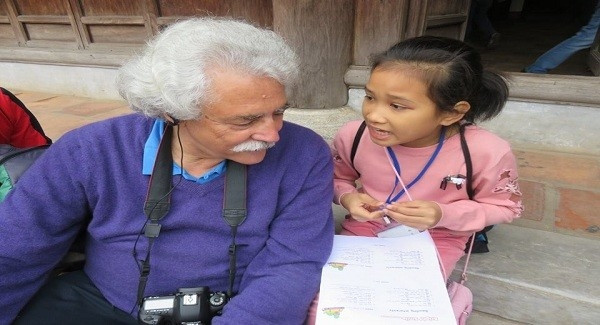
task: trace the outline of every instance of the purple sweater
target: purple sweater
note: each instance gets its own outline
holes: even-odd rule
[[[87,215],[92,215],[87,231],[85,271],[109,302],[128,313],[135,305],[139,271],[132,255],[135,241],[146,220],[143,208],[149,177],[142,175],[142,152],[154,120],[137,115],[129,115],[92,124],[65,134],[30,168],[0,207],[0,324],[8,324],[42,285],[48,273],[67,251]],[[330,150],[320,136],[305,128],[285,122],[280,134],[281,139],[267,154],[263,162],[248,167],[248,217],[238,230],[237,275],[234,290],[240,292],[224,308],[223,316],[214,319],[212,324],[301,324],[310,303],[318,289],[321,268],[330,254],[334,232],[332,210],[332,164]],[[175,293],[181,287],[209,286],[212,290],[226,291],[228,283],[228,247],[231,241],[230,228],[222,218],[224,176],[202,185],[182,179],[173,191],[171,210],[162,221],[162,230],[151,251],[151,271],[144,295],[166,295]],[[143,235],[138,241],[136,250],[140,259],[145,256],[148,240]]]

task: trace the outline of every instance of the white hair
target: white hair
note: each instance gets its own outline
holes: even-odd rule
[[[254,76],[272,77],[283,85],[288,94],[297,81],[299,73],[297,56],[281,37],[272,31],[259,28],[244,22],[230,19],[206,17],[180,21],[170,26],[149,42],[141,55],[131,60],[120,68],[117,78],[117,88],[121,96],[128,102],[132,109],[150,117],[159,117],[166,114],[180,120],[190,120],[200,118],[202,107],[214,101],[216,94],[211,94],[211,79],[207,70],[217,68],[229,69]]]

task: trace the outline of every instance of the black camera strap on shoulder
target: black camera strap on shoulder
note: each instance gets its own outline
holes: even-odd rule
[[[229,285],[227,294],[230,299],[233,295],[233,288],[236,270],[236,255],[237,251],[236,242],[237,228],[245,219],[247,214],[246,205],[246,190],[247,180],[246,165],[240,164],[236,162],[229,160],[227,166],[225,183],[224,196],[223,217],[231,228],[232,242],[229,247],[228,253],[230,258],[229,273]]]
[[[172,181],[173,160],[172,155],[172,137],[173,129],[172,125],[167,124],[164,131],[158,148],[155,162],[149,183],[148,191],[144,207],[144,212],[147,216],[148,220],[144,228],[144,234],[149,240],[146,256],[141,265],[137,296],[137,304],[141,306],[144,297],[144,293],[150,271],[150,253],[155,240],[159,235],[161,227],[159,221],[169,212],[171,195],[173,190]],[[230,299],[233,295],[233,288],[236,270],[236,245],[235,240],[237,233],[237,228],[245,219],[247,214],[246,207],[246,165],[229,160],[227,164],[225,183],[223,217],[230,226],[232,235],[232,242],[229,248],[230,265],[229,270],[229,286],[227,294]]]
[[[149,240],[145,258],[141,262],[140,277],[138,286],[137,299],[137,304],[141,306],[145,289],[150,271],[150,253],[155,240],[159,235],[161,227],[159,221],[167,214],[170,209],[170,195],[173,188],[171,180],[172,176],[173,161],[172,156],[172,136],[173,130],[172,126],[167,125],[164,130],[158,149],[152,172],[150,179],[144,208],[144,212],[148,219],[144,227],[144,234]]]

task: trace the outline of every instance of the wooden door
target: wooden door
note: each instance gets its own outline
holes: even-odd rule
[[[396,43],[407,38],[423,35],[432,35],[443,36],[458,39],[464,39],[471,0],[456,0],[452,1],[438,0],[356,0],[354,32],[353,65],[358,66],[367,66],[370,55],[384,50]]]
[[[434,0],[428,0],[425,29],[422,34],[428,35],[443,36],[456,39],[464,40],[469,12],[470,5],[472,0],[458,0],[454,1]]]
[[[430,35],[443,36],[463,40],[465,35],[470,4],[472,0],[356,0],[354,23],[354,33],[352,57],[352,63],[348,68],[344,77],[344,82],[351,88],[364,88],[369,76],[369,57],[373,54],[383,51],[398,42],[408,38],[423,35]]]

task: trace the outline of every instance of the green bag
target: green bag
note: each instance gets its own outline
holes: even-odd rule
[[[4,144],[0,144],[0,202],[2,202],[6,196],[14,187],[21,176],[33,163],[39,156],[45,152],[49,145],[45,145],[28,148],[16,148],[12,146]]]

